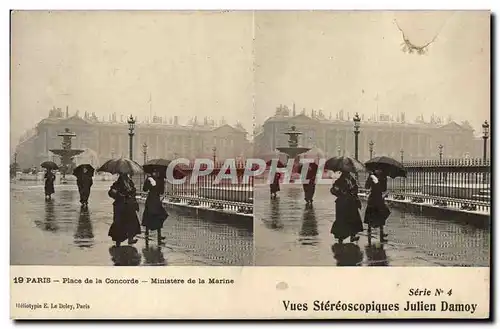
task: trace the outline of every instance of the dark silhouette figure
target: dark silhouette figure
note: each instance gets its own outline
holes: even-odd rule
[[[146,240],[149,240],[149,230],[157,230],[157,241],[160,245],[165,238],[161,236],[161,230],[168,215],[162,203],[161,196],[164,191],[164,179],[159,177],[158,171],[154,171],[152,176],[148,177],[145,181],[143,187],[143,191],[148,192],[142,219],[142,226],[145,226],[146,230]]]
[[[359,210],[361,207],[361,203],[358,196],[358,188],[356,180],[351,175],[349,172],[342,172],[341,176],[334,182],[330,191],[334,195],[336,196],[335,216],[336,218],[332,226],[330,231],[338,241],[341,244],[345,238],[350,237],[350,241],[354,242],[359,240],[358,233],[363,231],[363,226]]]
[[[128,244],[134,244],[138,241],[134,237],[142,232],[141,231],[140,225],[137,214],[139,207],[136,197],[136,189],[133,182],[127,174],[120,174],[119,178],[111,187],[108,193],[109,196],[115,200],[113,203],[113,222],[109,230],[108,234],[116,244],[116,246],[120,246],[123,241],[128,240]]]
[[[332,251],[335,258],[337,262],[337,266],[361,266],[363,259],[363,254],[360,249],[358,245],[352,243],[346,244],[341,243],[337,243],[332,246]]]
[[[83,168],[81,173],[77,178],[77,184],[80,196],[80,202],[83,208],[84,207],[88,207],[88,198],[89,200],[91,186],[93,185],[93,181],[91,173],[89,172],[87,168]]]
[[[272,198],[276,198],[277,196],[277,192],[281,191],[280,190],[280,182],[281,174],[279,173],[275,173],[273,181],[270,185],[270,193]]]
[[[369,261],[367,266],[388,266],[389,264],[387,257],[387,255],[384,249],[384,245],[382,244],[370,244],[365,247],[365,252]]]
[[[46,199],[51,199],[51,196],[54,192],[55,194],[54,186],[54,182],[56,178],[55,174],[50,170],[47,170],[47,171],[44,176],[45,182],[44,188],[45,196]]]
[[[318,167],[315,163],[311,163],[310,165],[309,163],[308,169],[306,175],[306,180],[308,180],[307,184],[303,184],[304,198],[307,204],[312,204],[314,195],[315,193],[316,182],[316,178]]]
[[[93,246],[93,238],[94,238],[92,225],[88,208],[82,208],[79,215],[78,223],[76,232],[74,235],[74,241],[76,245],[83,248],[87,248]]]
[[[299,233],[300,238],[299,241],[304,245],[316,245],[317,241],[316,237],[319,235],[318,229],[318,225],[317,220],[315,216],[315,212],[312,204],[306,204],[303,214],[301,230]]]
[[[381,171],[377,170],[374,172],[370,173],[364,187],[370,190],[365,213],[364,223],[368,225],[368,235],[371,239],[371,228],[380,228],[380,242],[386,242],[387,234],[384,233],[384,226],[391,212],[385,202],[384,197],[385,199],[384,193],[387,189],[387,178]]]
[[[140,265],[141,261],[141,256],[135,247],[131,246],[112,246],[109,250],[113,264],[116,266],[136,266]]]

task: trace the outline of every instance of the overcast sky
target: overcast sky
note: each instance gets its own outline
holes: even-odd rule
[[[395,115],[404,111],[408,120],[422,114],[428,118],[434,113],[446,117],[450,115],[459,122],[468,119],[477,130],[483,121],[490,118],[490,18],[488,12],[283,12],[256,15],[256,111],[257,121],[261,122],[273,112],[280,102],[291,106],[294,101],[297,109],[323,108],[323,112],[333,114],[342,109],[346,112],[369,115],[375,113],[377,108],[377,93],[379,111]],[[426,55],[409,54],[401,51],[402,35],[394,21],[396,21],[414,45],[424,45],[437,35],[435,42],[430,45]]]
[[[241,122],[251,132],[254,121],[259,124],[274,112],[279,103],[291,105],[295,101],[297,108],[322,108],[327,115],[339,111],[369,115],[376,111],[394,114],[405,111],[409,120],[422,113],[428,117],[433,113],[446,117],[451,114],[456,121],[469,120],[477,130],[483,120],[489,119],[490,21],[489,12],[442,12],[426,13],[410,12],[291,12],[284,12],[243,12],[210,13],[164,12],[15,12],[12,18],[12,67],[11,134],[15,145],[20,134],[48,115],[49,108],[70,106],[70,111],[93,112],[101,119],[113,112],[126,115],[132,113],[141,118],[149,115],[148,95],[152,95],[152,114],[163,116],[201,117],[211,115],[217,119],[223,116],[230,123]],[[408,54],[401,51],[402,36],[394,21],[400,25],[412,43],[422,45],[438,36],[425,55]]]
[[[11,126],[15,144],[18,135],[45,117],[53,106],[64,108],[68,104],[71,112],[79,109],[82,116],[84,111],[95,112],[99,119],[115,111],[126,115],[132,113],[139,117],[149,116],[149,95],[152,94],[152,115],[171,116],[179,115],[186,119],[190,116],[224,118],[230,123],[241,121],[251,132],[253,116],[252,96],[253,92],[252,53],[252,12],[224,13],[151,12],[16,12],[12,19],[12,107]]]

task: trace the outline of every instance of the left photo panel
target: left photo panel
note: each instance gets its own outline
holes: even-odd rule
[[[253,59],[252,12],[158,12],[12,11],[11,16],[11,45],[10,178],[11,218],[10,265],[125,266],[171,265],[178,266],[254,266],[253,207],[253,177],[244,176],[246,161],[253,155]]]

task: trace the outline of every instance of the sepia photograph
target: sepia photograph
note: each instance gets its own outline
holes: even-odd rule
[[[9,274],[11,319],[229,320],[356,319],[491,319],[492,209],[492,139],[491,62],[492,12],[484,10],[299,10],[289,10],[172,10],[26,10],[10,10],[9,51],[9,149]],[[161,302],[149,303],[152,295],[162,295]]]
[[[255,17],[255,116],[254,153],[266,160],[266,172],[255,180],[255,264],[262,266],[452,266],[486,267],[490,265],[491,154],[490,141],[490,13],[485,11],[363,11],[351,12],[319,11],[270,11],[257,13]]]
[[[233,159],[241,173],[246,158],[250,155],[253,126],[253,65],[252,12],[147,11],[13,11],[11,17],[11,188],[11,265],[199,265],[253,265],[253,181],[242,181],[237,184],[214,180],[225,159]],[[187,179],[183,185],[170,184],[165,170],[172,161],[181,158],[187,160],[174,171]],[[199,158],[212,160],[211,174],[191,179],[195,174],[194,161]]]

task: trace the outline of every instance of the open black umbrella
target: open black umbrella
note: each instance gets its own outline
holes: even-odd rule
[[[83,169],[85,168],[87,169],[90,176],[93,176],[94,174],[95,169],[89,164],[82,164],[78,166],[73,170],[73,175],[75,176],[79,176],[83,174]]]
[[[41,166],[43,168],[51,170],[55,170],[59,169],[58,165],[55,163],[51,161],[46,161],[42,163]]]
[[[105,162],[97,171],[100,172],[107,172],[113,174],[130,174],[130,175],[143,173],[142,167],[136,162],[132,160],[128,159],[121,158],[119,159],[112,159]]]
[[[345,171],[354,173],[366,170],[365,166],[359,161],[354,158],[346,156],[338,156],[328,159],[325,163],[324,170],[329,170],[337,172],[341,171]]]
[[[161,159],[154,159],[150,160],[145,164],[143,166],[144,172],[148,173],[152,173],[153,171],[157,171],[159,172],[161,177],[165,177],[166,175],[167,168],[169,167],[172,162],[171,160],[163,159],[159,158]],[[181,179],[187,176],[187,173],[181,169],[180,169],[178,165],[176,165],[173,169],[173,175],[175,179]]]
[[[407,173],[402,163],[392,158],[385,156],[376,157],[371,159],[365,163],[366,168],[371,171],[379,169],[388,176],[392,178],[401,177],[406,177]]]

